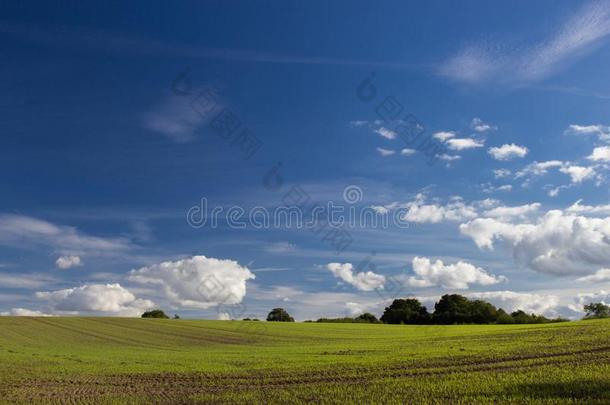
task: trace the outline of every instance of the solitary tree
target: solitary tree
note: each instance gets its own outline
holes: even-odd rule
[[[586,314],[585,318],[605,318],[610,317],[610,306],[605,305],[602,303],[591,303],[584,306],[584,311],[585,309]]]
[[[163,311],[159,309],[154,309],[156,310],[147,311],[143,313],[141,317],[144,318],[154,318],[169,319],[169,318]]]
[[[294,318],[289,315],[287,311],[282,308],[274,308],[268,315],[266,320],[268,321],[287,322],[294,322]]]
[[[395,299],[389,307],[386,307],[384,312],[380,319],[383,323],[394,324],[421,324],[429,322],[429,315],[426,308],[416,299],[408,298],[410,299]]]

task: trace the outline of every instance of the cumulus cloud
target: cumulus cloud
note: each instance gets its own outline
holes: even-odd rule
[[[400,154],[404,156],[410,156],[416,153],[416,151],[415,149],[407,148],[403,148],[402,150],[401,148]]]
[[[350,263],[328,263],[326,267],[335,277],[340,279],[346,283],[351,285],[361,291],[372,291],[378,289],[383,289],[385,281],[385,276],[370,271],[354,273],[354,266]]]
[[[175,261],[168,261],[134,270],[129,273],[129,280],[139,283],[157,285],[172,304],[182,307],[199,308],[205,309],[223,304],[228,305],[240,303],[246,294],[246,281],[255,278],[254,274],[246,267],[239,265],[236,261],[211,258],[204,256],[193,256],[193,257]]]
[[[395,131],[389,129],[382,126],[375,130],[375,133],[387,139],[391,140],[395,139],[397,135]]]
[[[489,125],[479,118],[474,117],[476,118],[473,118],[470,125],[471,129],[472,129],[477,132],[482,133],[492,130],[496,130],[498,128],[497,127]]]
[[[393,150],[377,147],[376,149],[381,156],[385,157],[390,156],[395,154],[395,151]]]
[[[586,274],[604,266],[610,266],[610,218],[591,218],[565,213],[559,210],[550,210],[534,223],[515,223],[489,218],[478,218],[472,221],[460,225],[461,233],[471,238],[479,248],[493,248],[496,241],[501,241],[511,248],[515,259],[518,263],[536,271],[558,275],[579,274]]]
[[[418,194],[414,200],[401,206],[407,210],[404,215],[404,219],[411,222],[422,223],[438,223],[444,221],[460,221],[471,218],[475,218],[477,215],[475,208],[466,204],[460,199],[456,199],[445,205],[434,203],[428,204],[424,194]]]
[[[580,183],[586,179],[590,179],[594,177],[596,173],[594,167],[586,167],[574,165],[568,165],[558,169],[563,173],[569,175],[573,183]]]
[[[451,131],[441,131],[434,133],[433,136],[436,139],[442,142],[444,142],[449,139],[455,137],[455,132]]]
[[[588,158],[590,160],[595,161],[599,161],[610,162],[610,147],[608,146],[604,146],[602,147],[596,147]]]
[[[39,299],[47,301],[54,312],[77,313],[92,313],[108,315],[125,316],[140,316],[144,311],[153,307],[154,303],[148,300],[138,299],[128,290],[118,284],[88,284],[78,287],[46,292],[38,292],[34,295]]]
[[[610,215],[610,204],[593,206],[587,205],[581,205],[582,199],[578,199],[574,204],[567,208],[567,213],[580,214],[605,215]]]
[[[498,206],[484,212],[484,216],[494,218],[499,218],[505,220],[510,220],[513,218],[522,218],[537,211],[541,205],[540,203],[532,203],[518,206]]]
[[[514,144],[505,144],[499,147],[492,147],[488,149],[488,153],[495,159],[501,161],[506,161],[510,160],[514,158],[522,158],[526,156],[529,150],[526,147],[517,145],[513,143]]]
[[[81,258],[78,256],[70,255],[72,256],[62,256],[57,259],[55,263],[56,267],[62,269],[68,269],[74,267],[80,266],[82,265]]]
[[[483,292],[466,294],[470,298],[484,300],[490,302],[496,307],[501,308],[510,313],[521,309],[527,313],[543,314],[549,316],[555,316],[560,301],[558,296],[516,292],[510,291],[495,291],[493,292]]]
[[[449,149],[458,151],[470,149],[484,147],[484,140],[478,140],[471,138],[450,138],[445,142],[448,146]]]
[[[415,257],[412,261],[413,272],[417,275],[408,278],[407,283],[409,286],[419,288],[436,286],[449,289],[468,289],[472,284],[481,285],[490,285],[499,283],[507,279],[503,276],[494,276],[487,273],[484,269],[476,267],[469,263],[460,261],[454,264],[444,264],[440,259],[432,263],[429,258],[419,257]]]

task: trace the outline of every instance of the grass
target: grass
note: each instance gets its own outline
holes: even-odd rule
[[[554,324],[532,325],[405,326],[399,325],[291,323],[101,318],[26,318],[0,317],[0,402],[77,403],[197,403],[477,403],[610,403],[610,320],[595,320]]]

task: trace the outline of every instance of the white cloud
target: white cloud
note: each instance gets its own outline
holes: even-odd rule
[[[466,295],[470,298],[484,300],[492,303],[495,307],[501,308],[510,313],[521,309],[527,313],[543,314],[549,316],[555,316],[559,303],[559,297],[554,295],[546,295],[508,291],[496,291],[492,292],[470,293]]]
[[[582,199],[577,201],[565,210],[569,213],[578,214],[589,214],[606,215],[610,215],[610,204],[605,205],[591,206],[585,205],[581,205]]]
[[[449,149],[459,151],[468,149],[479,148],[484,146],[484,140],[476,140],[472,138],[452,138],[445,141]]]
[[[86,284],[80,287],[66,289],[48,292],[37,292],[35,296],[39,299],[47,301],[53,310],[53,312],[84,313],[92,313],[108,315],[125,316],[140,316],[144,311],[153,307],[155,304],[148,300],[137,299],[130,291],[124,288],[119,284]]]
[[[470,237],[479,248],[486,248],[493,249],[495,241],[502,241],[511,248],[515,259],[518,263],[536,271],[558,275],[577,274],[584,274],[589,273],[601,267],[610,266],[610,217],[602,219],[565,214],[559,210],[552,210],[545,214],[534,223],[514,223],[488,218],[479,218],[459,226],[461,233]]]
[[[191,141],[195,138],[195,132],[204,126],[220,109],[215,93],[209,89],[199,90],[190,95],[177,95],[173,94],[169,95],[150,111],[143,116],[143,123],[144,127],[163,135],[178,143],[183,143]]]
[[[599,282],[606,282],[610,281],[610,268],[605,268],[607,269],[601,269],[599,270],[595,273],[591,275],[583,277],[577,279],[577,281],[582,282],[596,283]]]
[[[474,284],[479,285],[491,285],[499,283],[507,279],[503,276],[496,277],[487,273],[486,271],[469,263],[460,261],[455,264],[444,264],[440,259],[432,263],[429,258],[419,257],[415,257],[412,261],[413,270],[416,275],[408,278],[407,282],[409,286],[419,288],[436,286],[448,289],[468,289],[470,285]]]
[[[510,220],[513,218],[522,218],[537,211],[541,205],[540,203],[532,203],[519,206],[499,206],[484,212],[484,216],[494,218],[498,218],[504,220]]]
[[[72,256],[62,256],[57,259],[55,263],[56,267],[62,269],[68,269],[73,267],[80,266],[82,265],[81,258],[78,256],[70,255]]]
[[[219,320],[231,320],[231,315],[229,313],[225,312],[219,312],[217,318]]]
[[[594,161],[604,161],[609,162],[610,160],[610,147],[608,146],[605,146],[601,147],[597,147],[595,148],[590,156],[588,156],[588,159]]]
[[[596,303],[600,302],[606,305],[610,305],[610,291],[599,290],[601,291],[589,293],[579,293],[574,299],[574,304],[569,307],[573,310],[577,312],[584,313],[584,305],[592,303]]]
[[[349,302],[345,302],[345,308],[348,316],[354,317],[362,314],[365,312],[375,312],[378,308],[380,306],[379,303],[367,303]]]
[[[509,184],[505,185],[498,186],[494,186],[490,183],[486,183],[482,185],[482,191],[486,193],[492,193],[497,191],[504,192],[508,192],[512,191],[513,187],[513,186]]]
[[[556,160],[550,160],[552,161],[535,162],[528,164],[525,168],[520,171],[516,172],[516,178],[527,176],[541,176],[546,174],[549,169],[562,167],[564,164],[564,162]]]
[[[374,132],[387,139],[391,140],[395,139],[397,135],[395,131],[388,129],[384,127],[377,128]]]
[[[445,154],[440,154],[436,155],[437,158],[444,161],[450,162],[455,161],[461,159],[461,156],[457,155],[451,155],[444,153]]]
[[[476,118],[473,118],[470,125],[471,129],[472,129],[477,132],[482,133],[492,130],[496,130],[498,128],[494,126],[492,126],[484,122],[479,118],[474,117]]]
[[[572,183],[580,183],[584,180],[593,178],[596,173],[594,167],[586,167],[573,165],[569,165],[560,168],[559,171],[570,176]]]
[[[467,46],[445,62],[439,70],[440,74],[455,80],[470,83],[477,83],[489,81],[510,82],[516,82],[540,80],[581,57],[601,43],[610,33],[610,5],[606,2],[589,2],[579,10],[571,14],[569,19],[565,20],[550,36],[529,46],[517,46],[481,43]]]
[[[168,261],[134,270],[129,273],[129,280],[139,283],[157,285],[163,292],[166,298],[173,304],[181,307],[200,308],[204,309],[222,304],[229,305],[240,303],[246,294],[246,281],[255,278],[248,268],[239,265],[236,261],[211,258],[203,256],[193,256],[193,257],[175,261]]]
[[[510,160],[514,158],[521,158],[525,157],[529,150],[525,147],[514,144],[505,144],[499,147],[492,147],[488,149],[488,153],[496,160],[505,161]]]
[[[46,221],[21,215],[9,214],[1,214],[0,219],[0,244],[12,245],[31,248],[40,245],[49,246],[64,254],[71,255],[80,255],[87,254],[98,255],[122,252],[131,249],[131,243],[126,238],[104,238],[91,236],[81,233],[74,227],[56,225]]]
[[[416,153],[416,151],[415,149],[407,148],[403,148],[400,152],[401,155],[406,156],[410,156]]]
[[[496,179],[500,178],[504,178],[510,176],[512,172],[510,171],[512,170],[504,169],[495,169],[494,171],[493,169],[494,176]]]
[[[351,285],[361,291],[372,291],[376,289],[383,289],[385,278],[383,275],[377,274],[371,271],[361,272],[354,274],[354,269],[352,263],[328,263],[326,267],[336,277]]]
[[[32,310],[23,308],[12,308],[10,311],[6,312],[2,312],[1,311],[0,316],[15,316],[38,317],[47,317],[52,316],[54,315],[44,313],[40,311],[36,310]]]
[[[11,288],[34,289],[43,287],[56,282],[54,278],[46,274],[38,273],[21,273],[17,274],[0,272],[0,285],[4,288]]]
[[[610,127],[602,125],[581,125],[571,124],[565,132],[566,134],[577,135],[596,135],[600,141],[610,141]]]
[[[433,136],[436,139],[442,142],[444,142],[449,139],[455,137],[455,132],[451,131],[441,131],[434,133]]]
[[[474,207],[466,205],[461,199],[456,199],[445,205],[435,204],[427,204],[424,194],[418,194],[414,201],[408,202],[400,207],[406,208],[404,219],[411,222],[422,223],[438,223],[444,221],[461,221],[478,216]]]
[[[378,147],[376,149],[380,155],[384,157],[394,155],[396,151]]]

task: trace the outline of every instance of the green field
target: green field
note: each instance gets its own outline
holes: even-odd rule
[[[610,403],[610,320],[596,320],[538,325],[418,326],[364,324],[336,324],[98,318],[26,318],[0,317],[0,402],[114,403],[227,403],[476,403],[481,402]]]

